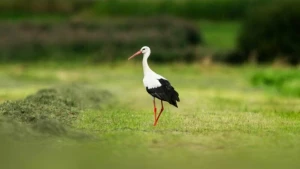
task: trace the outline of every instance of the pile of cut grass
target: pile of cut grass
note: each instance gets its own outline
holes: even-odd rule
[[[79,114],[80,113],[87,109],[99,109],[104,104],[108,102],[112,96],[108,91],[101,90],[86,86],[75,84],[77,85],[69,85],[39,90],[37,93],[29,96],[24,99],[15,101],[7,101],[1,104],[0,107],[0,127],[10,123],[25,125],[32,129],[32,130],[53,135],[60,135],[65,134],[68,132],[67,128],[71,127],[73,122],[74,122]]]

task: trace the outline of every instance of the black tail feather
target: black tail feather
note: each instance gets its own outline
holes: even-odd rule
[[[178,108],[177,103],[176,101],[173,101],[169,102],[170,104]]]

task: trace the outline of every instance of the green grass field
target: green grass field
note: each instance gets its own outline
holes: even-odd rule
[[[83,64],[64,64],[60,67],[56,64],[13,64],[0,66],[0,101],[20,99],[42,88],[78,82],[90,85],[100,89],[107,89],[115,95],[115,101],[98,110],[89,110],[82,112],[72,126],[77,130],[90,134],[94,138],[82,140],[51,136],[34,139],[27,138],[15,141],[0,139],[0,163],[7,168],[22,168],[26,169],[43,168],[54,168],[58,169],[77,168],[177,168],[299,168],[300,136],[300,98],[290,97],[252,87],[249,79],[253,73],[261,71],[267,68],[256,68],[251,66],[231,67],[216,65],[212,66],[175,64],[171,65],[154,65],[150,63],[152,69],[168,78],[179,93],[181,101],[178,110],[165,102],[165,110],[157,126],[153,127],[152,99],[145,90],[142,83],[142,67],[140,62],[129,62],[124,57],[124,63],[114,64],[87,65]]]

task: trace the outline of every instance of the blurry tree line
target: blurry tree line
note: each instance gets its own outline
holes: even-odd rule
[[[196,56],[193,52],[193,47],[202,41],[198,33],[198,29],[188,22],[176,18],[166,17],[160,17],[159,19],[155,18],[130,18],[118,20],[108,20],[100,22],[92,21],[80,21],[46,22],[42,21],[36,22],[23,22],[19,23],[3,22],[0,26],[0,36],[2,39],[0,42],[0,58],[4,61],[32,61],[49,59],[56,60],[81,60],[83,58],[92,62],[99,61],[110,61],[123,60],[130,54],[140,48],[144,45],[149,44],[157,51],[152,57],[154,60],[162,62],[169,61],[194,61]]]
[[[269,62],[279,58],[289,63],[296,64],[300,62],[300,0],[289,0],[285,1],[275,0],[176,0],[152,0],[67,0],[63,1],[57,0],[1,0],[0,5],[0,16],[2,20],[0,27],[2,40],[0,44],[1,53],[0,60],[5,61],[26,61],[50,59],[82,59],[82,53],[86,54],[85,58],[95,61],[116,60],[125,56],[129,50],[135,50],[143,45],[148,44],[157,51],[153,54],[154,61],[193,61],[199,59],[195,51],[197,47],[203,43],[201,28],[183,19],[231,20],[237,20],[242,22],[242,28],[238,36],[236,50],[214,54],[213,59],[217,61],[240,64],[252,60],[259,62]],[[32,16],[40,16],[45,18],[37,22],[29,21]],[[58,16],[59,20],[55,22],[46,20],[53,15]],[[100,21],[99,17],[105,17],[110,19]],[[77,16],[84,16],[83,19],[74,20],[71,18],[81,18]],[[174,17],[161,17],[169,14]],[[19,20],[15,22],[8,21],[15,19]]]
[[[69,16],[75,13],[87,11],[93,15],[104,16],[124,16],[128,17],[133,16],[156,16],[168,14],[169,15],[183,17],[187,18],[202,19],[229,20],[227,19],[241,19],[245,16],[248,9],[258,5],[274,1],[272,0],[67,0],[63,1],[59,0],[2,0],[0,3],[0,9],[2,14],[43,14],[48,14],[53,12],[67,16]]]

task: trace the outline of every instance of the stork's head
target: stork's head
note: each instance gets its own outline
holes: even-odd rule
[[[150,52],[150,48],[147,46],[145,46],[140,49],[140,50],[143,54],[148,53]]]
[[[151,51],[149,47],[147,46],[143,46],[142,48],[130,57],[127,59],[129,60],[133,58],[138,55],[142,54],[146,55],[144,54],[148,54],[149,57]]]

